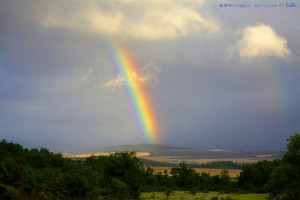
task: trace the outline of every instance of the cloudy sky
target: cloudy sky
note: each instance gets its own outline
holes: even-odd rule
[[[122,82],[124,77],[116,72],[111,56],[115,51],[112,45],[122,44],[133,55],[140,70],[136,77],[147,90],[152,102],[156,118],[159,123],[159,139],[156,143],[204,149],[215,148],[246,150],[284,150],[288,136],[300,130],[300,25],[300,6],[297,1],[296,7],[288,7],[285,1],[273,0],[137,0],[58,0],[54,1],[40,0],[0,0],[0,138],[20,143],[28,147],[44,147],[72,151],[89,151],[97,148],[125,144],[147,143]],[[221,7],[226,3],[232,3],[234,7]]]

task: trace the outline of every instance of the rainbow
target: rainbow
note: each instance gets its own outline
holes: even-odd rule
[[[136,77],[140,74],[139,71],[138,65],[133,57],[130,53],[130,51],[123,46],[114,44],[115,45],[111,45],[113,52],[111,55],[118,74],[122,74],[121,75],[124,79],[126,91],[132,104],[141,129],[145,138],[148,142],[153,143],[157,142],[159,134],[158,133],[158,125],[156,116],[152,105],[151,100],[146,89],[143,85]]]

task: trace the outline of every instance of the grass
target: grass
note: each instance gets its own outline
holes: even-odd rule
[[[214,197],[218,197],[218,200],[222,200],[222,198],[225,200],[229,199],[234,200],[265,200],[266,197],[268,197],[268,194],[257,194],[253,193],[241,194],[221,194],[217,192],[202,193],[198,193],[195,195],[190,194],[189,192],[181,191],[174,191],[169,197],[168,199],[171,200],[210,200]],[[149,192],[145,193],[141,193],[140,199],[142,200],[155,199],[160,199],[162,200],[167,199],[165,193],[161,192]]]

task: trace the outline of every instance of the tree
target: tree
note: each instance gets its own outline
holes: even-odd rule
[[[192,168],[185,163],[183,162],[184,163],[179,163],[179,165],[171,169],[171,173],[170,174],[172,175],[175,185],[179,188],[186,189],[190,189],[198,186],[199,180],[199,174]]]
[[[199,188],[198,188],[200,191],[207,192],[214,189],[213,187],[214,187],[212,178],[210,174],[205,172],[202,172],[199,176]]]
[[[143,181],[147,172],[145,171],[143,163],[137,158],[134,152],[118,152],[108,156],[92,157],[87,159],[84,163],[84,165],[90,167],[91,170],[95,170],[99,178],[98,185],[101,189],[101,194],[106,197],[113,196],[118,199],[123,199],[129,195],[128,199],[136,199],[140,196],[140,191],[144,183]],[[122,189],[125,196],[122,196],[121,193],[117,193],[117,191],[121,191]],[[148,173],[153,173],[149,168]],[[115,197],[117,195],[120,197]]]
[[[283,159],[280,166],[276,167],[271,174],[271,178],[269,182],[269,186],[271,190],[270,199],[283,200],[299,200],[300,198],[300,141],[300,133],[295,133],[288,138],[287,151],[283,155]]]
[[[230,178],[228,170],[224,169],[221,171],[220,178],[222,184],[222,188],[224,192],[225,191],[228,190],[230,183]]]
[[[105,170],[106,175],[108,175],[108,178],[116,178],[128,185],[130,192],[131,198],[135,199],[139,197],[140,193],[140,189],[142,185],[143,176],[144,172],[144,166],[142,162],[137,158],[134,152],[119,152],[109,155],[108,157],[108,162],[106,163]]]
[[[287,146],[287,150],[284,154],[283,157],[283,161],[286,163],[293,165],[298,166],[299,170],[300,168],[300,134],[296,132],[297,133],[293,133],[295,134],[291,136],[287,139],[288,143]]]
[[[275,166],[278,166],[279,162],[280,161],[274,160],[276,161],[260,161],[256,163],[252,164],[248,164],[243,167],[239,177],[238,179],[238,183],[243,190],[246,190],[252,192],[268,192],[267,189],[267,184],[271,176],[271,174]]]

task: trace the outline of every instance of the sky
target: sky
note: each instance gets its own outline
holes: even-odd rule
[[[150,143],[164,144],[201,149],[218,148],[249,151],[262,150],[284,150],[286,146],[286,139],[295,132],[300,132],[300,23],[300,2],[276,0],[138,0],[58,0],[54,1],[40,0],[0,0],[0,138],[19,143],[27,147],[43,147],[65,151],[84,152],[115,145]],[[122,54],[128,53],[132,56],[137,71],[129,74],[142,88],[152,106],[145,109],[152,112],[157,124],[152,140],[148,140],[142,128],[141,120],[134,109],[134,102],[127,96],[131,86],[126,83],[126,78],[116,66],[117,53],[123,47]],[[234,7],[225,7],[224,4],[232,4]]]

